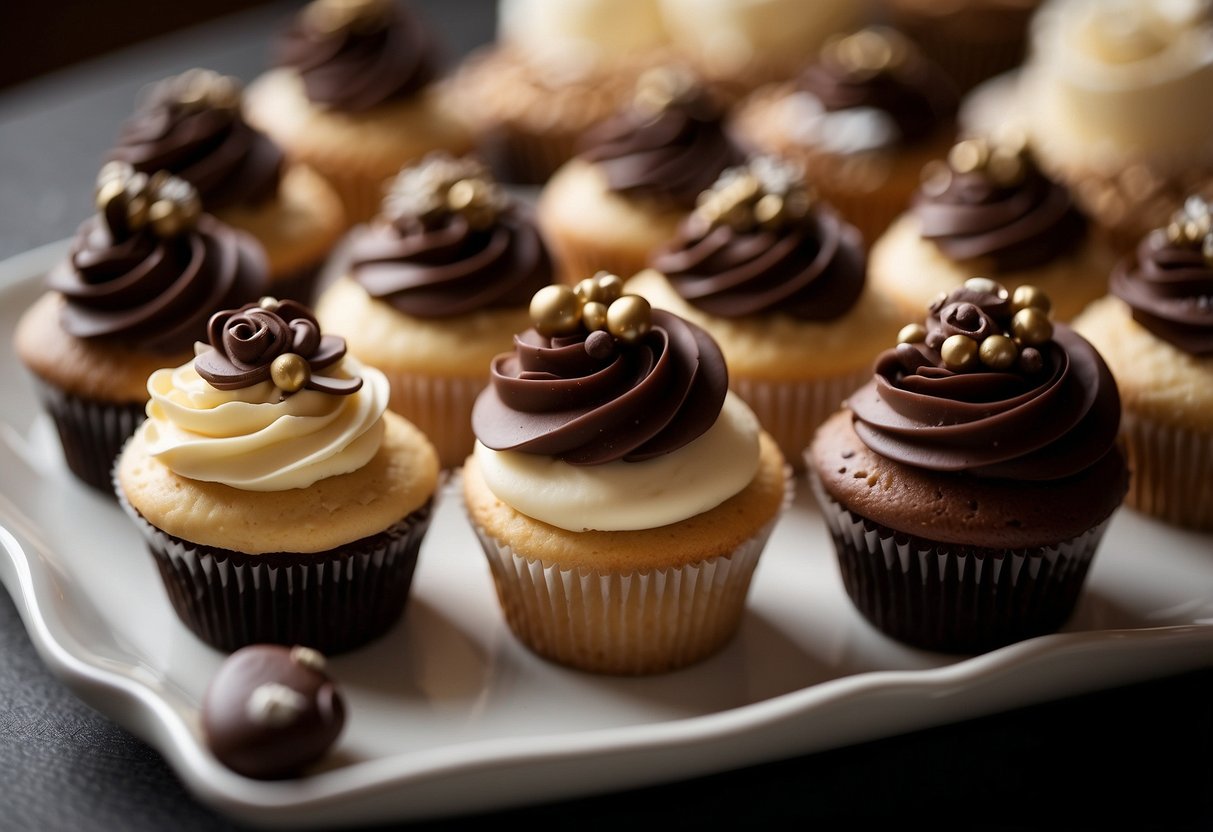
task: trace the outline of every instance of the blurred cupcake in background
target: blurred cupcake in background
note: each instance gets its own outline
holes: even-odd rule
[[[696,200],[726,168],[740,163],[744,155],[723,130],[724,107],[687,70],[661,66],[642,75],[631,101],[620,113],[582,137],[579,154],[560,168],[540,192],[537,219],[560,255],[564,281],[572,284],[603,269],[627,278],[644,267],[651,252],[672,236],[679,222],[695,207]]]
[[[249,122],[272,137],[292,159],[313,167],[332,183],[341,197],[349,225],[371,219],[383,197],[383,186],[401,167],[439,149],[461,154],[473,147],[468,125],[458,116],[439,77],[440,70],[435,38],[400,0],[314,0],[297,15],[275,45],[275,67],[252,82],[245,95],[245,114]]]
[[[327,180],[305,165],[289,162],[280,147],[265,134],[249,126],[242,115],[242,84],[236,79],[203,69],[195,69],[150,85],[143,93],[134,113],[125,121],[108,158],[130,164],[136,170],[150,175],[163,169],[193,184],[206,211],[214,214],[222,221],[253,234],[265,249],[270,275],[270,290],[276,297],[309,300],[319,273],[346,227],[341,201]]]
[[[613,114],[631,98],[640,74],[669,58],[668,40],[656,0],[500,0],[497,6],[497,40],[468,56],[453,77],[453,88],[461,113],[471,120],[477,136],[478,150],[503,182],[542,185],[559,166],[575,155],[578,137]]]
[[[793,81],[765,86],[740,102],[730,123],[739,142],[750,151],[782,156],[801,164],[810,183],[852,223],[858,227],[868,241],[875,239],[909,204],[924,164],[943,155],[954,140],[958,97],[954,83],[905,36],[887,27],[871,27],[828,40],[816,60]]]

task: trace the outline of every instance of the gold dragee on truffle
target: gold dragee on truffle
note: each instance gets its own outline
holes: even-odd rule
[[[921,324],[915,323],[911,323],[902,327],[898,334],[897,339],[898,343],[920,343],[925,341],[927,334],[926,327]]]
[[[946,161],[934,160],[924,165],[920,178],[922,190],[927,196],[938,197],[947,190],[955,176],[973,173],[984,173],[995,184],[1004,187],[1012,186],[1021,182],[1028,168],[1028,148],[1021,135],[1013,132],[1008,132],[996,138],[966,138],[953,145],[946,156]]]
[[[530,303],[529,312],[533,325],[539,333],[548,337],[572,334],[583,328],[590,332],[604,331],[624,343],[635,343],[647,334],[651,326],[651,309],[647,301],[639,296],[622,294],[622,281],[618,276],[605,272],[598,272],[594,277],[583,279],[574,289],[564,285],[549,285],[536,292]]]
[[[310,379],[311,375],[309,362],[299,355],[292,353],[285,353],[276,357],[271,364],[270,372],[272,381],[276,387],[288,393],[293,393],[302,389]]]
[[[1012,319],[1012,332],[1015,339],[1020,345],[1035,346],[1044,343],[1052,337],[1053,327],[1045,312],[1033,307],[1028,307],[1017,311]]]
[[[1031,307],[1036,308],[1045,313],[1051,312],[1051,301],[1045,293],[1036,287],[1026,284],[1016,287],[1011,297],[1012,309],[1016,311]]]
[[[303,9],[303,19],[306,27],[320,34],[335,34],[345,31],[366,33],[381,28],[389,22],[392,8],[390,0],[315,0]]]
[[[428,227],[451,215],[461,215],[473,229],[482,230],[491,226],[508,203],[507,196],[483,163],[472,157],[456,158],[444,152],[435,152],[425,157],[419,164],[404,168],[389,185],[380,212],[390,223],[416,219]]]
[[[1207,264],[1213,266],[1213,210],[1208,201],[1197,195],[1187,197],[1182,208],[1174,213],[1169,223],[1164,230],[1167,240],[1172,244],[1198,247]]]
[[[962,334],[955,334],[948,337],[943,343],[940,349],[941,357],[948,369],[959,371],[971,369],[977,365],[979,356],[979,345],[974,339]]]
[[[194,227],[201,212],[201,202],[195,188],[187,182],[161,170],[149,176],[136,170],[126,162],[112,161],[105,164],[99,172],[95,196],[96,206],[114,238],[119,241],[150,225],[152,231],[161,238],[170,238]]]
[[[1010,368],[1015,362],[1018,357],[1018,347],[1011,338],[998,334],[993,334],[983,339],[979,347],[979,352],[978,356],[982,364],[996,370],[1005,370]]]
[[[745,233],[754,229],[777,230],[803,221],[810,215],[815,195],[805,184],[800,168],[788,161],[768,156],[755,156],[744,165],[725,169],[711,188],[699,195],[694,215],[709,230],[723,225]]]

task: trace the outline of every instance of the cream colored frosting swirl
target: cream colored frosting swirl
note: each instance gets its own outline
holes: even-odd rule
[[[576,466],[548,456],[511,451],[494,451],[477,442],[473,451],[487,486],[501,500],[521,513],[569,531],[650,529],[672,524],[712,509],[744,489],[753,480],[759,465],[759,426],[755,415],[741,399],[729,392],[718,419],[704,434],[676,451],[639,462],[618,461],[591,466]]]
[[[384,432],[382,416],[389,400],[389,383],[382,373],[348,356],[325,373],[341,378],[362,376],[363,385],[357,392],[343,397],[306,389],[285,397],[271,380],[240,389],[218,390],[198,375],[192,361],[176,368],[158,370],[149,377],[148,419],[141,428],[150,455],[181,477],[223,484],[247,491],[282,491],[306,487],[322,479],[355,471],[365,465],[378,451]]]

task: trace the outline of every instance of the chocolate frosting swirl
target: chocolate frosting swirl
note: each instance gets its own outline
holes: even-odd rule
[[[362,387],[362,378],[338,378],[318,376],[316,372],[339,363],[346,353],[346,341],[338,336],[321,334],[317,319],[301,304],[290,300],[247,304],[239,309],[217,312],[209,319],[207,331],[210,348],[195,356],[194,365],[197,374],[214,387],[221,390],[242,389],[271,380],[273,362],[279,357],[289,353],[305,360],[310,372],[302,388],[337,395],[350,395]]]
[[[906,39],[885,32],[882,36],[895,38],[897,59],[880,68],[865,68],[858,70],[844,62],[830,59],[828,50],[802,72],[797,81],[799,88],[815,97],[828,113],[859,108],[870,108],[887,114],[897,128],[901,145],[911,145],[929,138],[955,118],[959,103],[959,96],[954,84],[943,70]]]
[[[215,310],[235,306],[263,294],[268,280],[264,253],[251,237],[205,214],[199,217],[195,227],[163,240],[149,226],[118,240],[100,215],[81,224],[67,258],[52,269],[47,278],[48,287],[67,298],[60,317],[64,330],[78,338],[114,338],[154,352],[171,353],[183,351],[205,337],[207,320]]]
[[[1052,339],[1038,345],[1039,367],[1026,372],[1020,363],[1002,371],[982,367],[969,371],[948,370],[935,345],[951,334],[970,334],[1009,317],[1010,311],[1006,298],[962,288],[932,306],[926,343],[903,344],[878,356],[873,381],[852,395],[847,403],[854,415],[856,433],[871,450],[903,464],[937,471],[964,472],[978,476],[1028,481],[1056,480],[1074,475],[1095,464],[1113,449],[1119,424],[1120,404],[1118,389],[1104,361],[1087,341],[1062,324],[1055,324]]]
[[[248,125],[240,113],[238,97],[230,106],[217,106],[204,100],[181,101],[181,95],[188,74],[167,79],[153,86],[141,104],[122,126],[116,146],[106,158],[127,162],[136,170],[150,174],[164,169],[189,182],[197,189],[206,210],[215,211],[234,205],[258,205],[276,195],[285,164],[283,151],[267,136]]]
[[[743,154],[722,128],[722,109],[705,91],[697,90],[683,99],[672,101],[656,111],[640,106],[630,107],[587,132],[580,141],[580,157],[603,170],[611,191],[632,197],[649,198],[687,210],[693,208],[698,195],[709,187],[725,169],[741,162]]]
[[[678,294],[693,305],[712,315],[731,318],[766,313],[782,313],[804,320],[833,320],[849,311],[863,290],[866,272],[866,253],[860,233],[826,204],[818,203],[804,220],[773,231],[760,228],[742,231],[725,224],[709,228],[694,214],[682,222],[674,239],[654,253],[650,266],[665,275]]]
[[[1198,245],[1190,242],[1169,240],[1166,231],[1158,230],[1144,237],[1136,251],[1136,256],[1123,259],[1114,269],[1109,282],[1109,291],[1128,304],[1136,321],[1161,339],[1192,355],[1201,356],[1213,355],[1213,265]]]
[[[653,310],[650,331],[636,344],[617,343],[606,355],[586,341],[611,340],[604,331],[546,338],[533,329],[515,337],[515,351],[497,356],[491,367],[491,385],[478,397],[471,416],[476,436],[487,448],[553,456],[573,465],[592,465],[621,460],[633,463],[675,451],[702,435],[717,420],[727,392],[728,378],[723,356],[714,341],[701,328],[667,312]]]
[[[408,8],[389,0],[381,5],[379,18],[366,24],[320,27],[306,8],[280,38],[275,63],[296,69],[302,79],[307,97],[315,104],[344,112],[362,112],[389,101],[405,98],[423,89],[437,77],[439,63],[435,41]]]
[[[400,216],[394,221],[380,220],[355,239],[350,248],[350,275],[373,297],[384,300],[403,313],[422,318],[443,318],[486,309],[525,308],[536,291],[553,282],[553,261],[529,208],[515,203],[504,208],[487,228],[475,228],[464,213],[450,212],[428,223],[415,216]]]
[[[980,168],[964,172],[946,171],[936,180],[929,180],[915,194],[912,210],[919,223],[921,237],[935,243],[944,254],[956,261],[984,258],[996,273],[1033,268],[1050,262],[1073,249],[1085,236],[1086,220],[1076,208],[1067,188],[1047,178],[1027,155],[1019,156],[1020,175],[1011,181],[999,181],[996,168]]]

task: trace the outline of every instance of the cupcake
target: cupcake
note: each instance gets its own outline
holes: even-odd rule
[[[31,372],[39,398],[55,424],[68,468],[83,482],[111,494],[111,468],[120,447],[144,417],[147,376],[156,369],[189,358],[194,342],[205,336],[207,320],[215,310],[254,299],[264,292],[267,280],[264,252],[253,238],[200,211],[198,196],[190,184],[160,172],[150,177],[114,161],[101,169],[96,192],[97,214],[80,225],[65,259],[53,266],[46,278],[47,291],[21,316],[15,334],[15,353]]]
[[[909,645],[949,652],[980,652],[1059,629],[1072,613],[1100,540],[1127,489],[1128,469],[1115,441],[1120,414],[1117,385],[1097,350],[1065,325],[1049,322],[1042,292],[1034,292],[1035,306],[1020,306],[1000,284],[976,277],[932,304],[925,325],[907,325],[896,348],[882,353],[875,363],[873,380],[848,398],[847,405],[823,424],[806,453],[811,483],[836,547],[845,590],[857,609],[880,631]]]
[[[802,174],[788,163],[759,156],[744,167],[727,170],[674,235],[651,259],[651,266],[626,283],[628,290],[644,296],[652,305],[691,320],[709,332],[718,343],[728,364],[731,388],[748,403],[796,469],[802,465],[802,453],[818,424],[839,407],[846,395],[869,379],[872,360],[898,331],[900,322],[893,306],[865,285],[866,253],[859,232],[804,186]]]
[[[433,38],[407,8],[394,0],[314,0],[299,13],[277,44],[276,67],[252,82],[245,96],[245,118],[280,144],[290,159],[306,164],[323,175],[339,192],[349,225],[360,223],[373,217],[383,196],[383,185],[403,166],[439,149],[462,154],[473,147],[468,126],[455,110],[443,83],[438,81],[438,61]]]
[[[705,331],[634,296],[616,297],[606,278],[586,284],[581,296],[567,286],[545,287],[531,303],[535,326],[515,337],[515,348],[492,361],[492,384],[478,397],[472,419],[478,441],[462,472],[468,517],[483,545],[507,624],[521,642],[540,656],[576,669],[610,674],[647,674],[671,670],[704,659],[723,647],[739,627],[751,577],[790,488],[782,455],[743,402],[727,390],[727,372],[721,354]]]
[[[1080,312],[1087,303],[1104,294],[1108,271],[1115,259],[1103,236],[1093,232],[1065,186],[1043,175],[1022,139],[991,142],[984,139],[965,139],[950,150],[946,160],[934,160],[923,169],[923,180],[909,209],[871,246],[871,280],[878,291],[895,302],[903,318],[912,318],[934,298],[955,288],[974,273],[994,278],[1012,291],[1024,284],[1037,287],[1052,299],[1054,317],[1067,321]]]
[[[870,27],[826,42],[817,59],[792,81],[764,86],[739,103],[731,120],[733,132],[748,151],[784,156],[801,164],[814,187],[863,233],[866,240],[874,240],[909,203],[924,164],[943,155],[954,139],[958,96],[951,80],[900,33],[885,27]]]
[[[695,207],[696,200],[726,168],[741,162],[742,153],[723,133],[721,105],[685,72],[665,67],[648,72],[638,85],[633,102],[619,114],[582,138],[582,151],[557,171],[540,193],[537,212],[539,222],[558,253],[564,281],[571,284],[604,269],[626,278],[643,268],[652,250],[672,236],[679,222]]]
[[[1030,56],[1012,84],[999,84],[974,92],[974,98],[994,97],[992,103],[971,102],[965,109],[977,120],[965,124],[966,132],[986,133],[1007,122],[1026,131],[1046,172],[1070,186],[1082,208],[1112,240],[1119,251],[1128,254],[1149,231],[1165,224],[1190,193],[1213,191],[1213,109],[1204,104],[1213,93],[1213,13],[1209,3],[1156,0],[1110,3],[1099,0],[1053,0],[1043,5],[1032,22]]]
[[[434,448],[413,425],[386,410],[389,384],[383,375],[347,356],[343,339],[322,332],[307,308],[295,302],[263,298],[259,303],[214,314],[195,358],[178,367],[158,370],[148,378],[148,418],[127,442],[114,467],[115,488],[121,503],[146,540],[177,616],[204,642],[224,652],[259,642],[306,646],[331,654],[353,649],[381,635],[399,619],[406,602],[420,544],[428,527],[439,472]]]
[[[815,54],[829,37],[864,25],[871,18],[865,5],[851,0],[818,0],[812,3],[801,0],[659,0],[662,17],[674,48],[719,91],[734,100],[764,84],[785,81],[802,69],[807,56]]]
[[[241,113],[242,92],[239,80],[197,68],[147,87],[135,112],[124,123],[109,159],[129,163],[135,170],[150,175],[162,169],[189,182],[197,189],[203,209],[230,225],[252,234],[264,248],[268,262],[270,290],[275,296],[309,301],[318,275],[346,226],[340,200],[325,179],[304,165],[287,162],[281,149],[266,135],[248,126]]]
[[[1104,355],[1120,389],[1123,410],[1121,436],[1133,475],[1126,504],[1171,523],[1206,531],[1213,530],[1213,346],[1213,226],[1210,202],[1193,196],[1167,226],[1144,237],[1135,254],[1124,258],[1113,270],[1109,283],[1110,295],[1093,303],[1073,324]]]
[[[477,139],[477,149],[503,181],[539,186],[576,153],[576,142],[583,133],[610,117],[631,98],[639,76],[646,70],[669,58],[667,38],[656,0],[498,0],[496,40],[470,53],[452,77],[452,92],[460,110],[471,122]]]
[[[376,222],[350,236],[345,274],[325,290],[317,304],[317,316],[326,330],[344,335],[353,356],[387,374],[391,387],[390,408],[416,424],[436,444],[443,467],[459,466],[472,450],[471,411],[475,398],[488,382],[487,368],[493,356],[509,348],[514,333],[527,325],[527,307],[534,292],[553,281],[554,264],[528,206],[509,198],[477,160],[436,154],[398,174]]]

